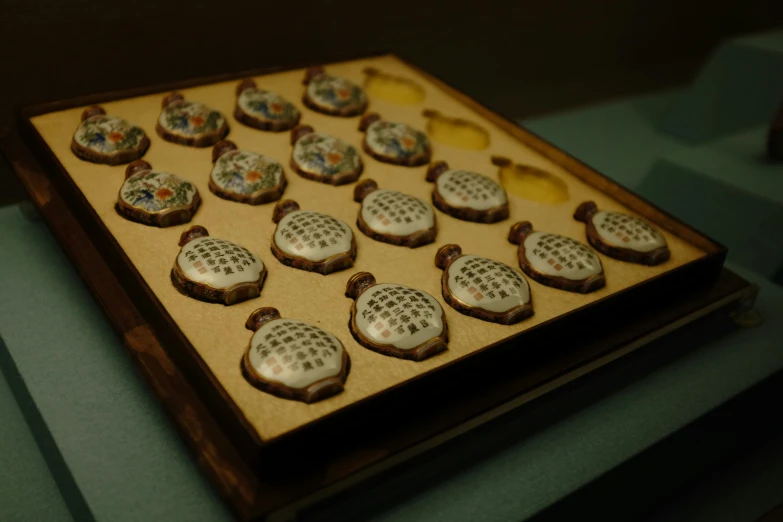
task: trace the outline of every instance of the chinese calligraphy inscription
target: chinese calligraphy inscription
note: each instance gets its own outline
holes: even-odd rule
[[[191,297],[210,302],[217,302],[230,305],[259,296],[267,273],[263,262],[256,256],[245,248],[225,240],[210,237],[204,227],[192,226],[183,233],[179,243],[182,248],[174,263],[171,273],[172,282],[179,291]]]
[[[247,380],[259,389],[282,398],[310,403],[316,402],[342,392],[350,369],[350,357],[339,339],[325,330],[301,321],[281,318],[278,311],[273,308],[260,308],[251,314],[246,324],[247,328],[255,332],[242,359],[242,370]]]
[[[598,251],[608,256],[625,261],[653,266],[664,262],[670,258],[670,252],[666,240],[662,234],[648,223],[636,217],[617,212],[599,211],[594,202],[588,201],[580,205],[575,212],[574,218],[585,223],[588,241]]]
[[[521,222],[512,226],[509,235],[509,242],[519,245],[518,254],[520,266],[524,273],[541,284],[564,290],[581,293],[589,293],[605,286],[605,277],[600,259],[590,247],[570,238],[556,234],[533,231],[530,222]]]
[[[447,349],[448,329],[443,309],[435,298],[425,292],[402,285],[394,284],[376,284],[373,276],[366,272],[360,272],[351,277],[347,284],[346,295],[355,299],[351,309],[351,330],[354,337],[359,343],[371,350],[390,356],[419,361]]]

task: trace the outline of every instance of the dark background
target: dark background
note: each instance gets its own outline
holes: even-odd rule
[[[783,0],[704,1],[700,0],[601,0],[476,2],[419,0],[404,2],[318,1],[214,1],[207,3],[174,1],[3,0],[0,4],[0,62],[5,81],[0,84],[0,127],[10,123],[16,106],[228,72],[302,62],[335,61],[383,51],[397,53],[509,117],[524,118],[617,97],[686,83],[718,44],[726,38],[783,24]],[[8,204],[24,197],[19,185],[4,170],[0,174],[0,204]]]
[[[710,52],[723,38],[783,24],[783,2],[774,0],[712,1],[677,0],[643,1],[615,0],[468,2],[458,1],[441,3],[425,0],[401,2],[325,1],[215,1],[203,4],[170,0],[102,1],[2,0],[0,10],[0,61],[5,80],[0,87],[0,124],[8,121],[15,105],[214,74],[295,62],[342,59],[385,50],[396,52],[457,87],[513,117],[530,116],[614,96],[686,82]]]

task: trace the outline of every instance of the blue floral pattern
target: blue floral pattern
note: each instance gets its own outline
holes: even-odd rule
[[[310,133],[299,139],[295,145],[292,156],[293,160],[301,170],[315,174],[329,176],[353,172],[360,168],[361,164],[360,156],[354,147],[339,139],[318,133]]]
[[[77,144],[103,154],[110,154],[125,150],[131,150],[137,148],[145,137],[144,131],[140,128],[131,124],[124,120],[116,117],[104,115],[96,115],[85,120],[78,126],[73,138]]]
[[[217,131],[225,125],[225,118],[221,113],[197,102],[179,100],[169,104],[162,110],[158,122],[163,129],[173,133],[189,136],[194,136],[205,133]]]
[[[428,153],[430,147],[428,137],[424,133],[405,124],[380,120],[373,123],[367,128],[365,142],[371,151],[379,155],[396,159],[406,159]]]
[[[316,77],[308,84],[307,91],[307,97],[315,104],[321,107],[333,110],[341,110],[358,109],[366,105],[367,99],[363,89],[349,80],[324,74]]]
[[[167,209],[181,207],[186,207],[191,204],[197,191],[193,184],[169,173],[154,171],[140,172],[131,176],[125,181],[120,190],[120,197],[128,205],[142,209],[148,212],[157,212]]]
[[[282,165],[270,157],[246,151],[234,150],[223,154],[216,162],[211,174],[212,181],[222,190],[244,195],[251,195],[259,191],[271,189],[280,184],[283,173]]]
[[[256,88],[249,88],[242,91],[237,100],[238,106],[245,112],[258,118],[276,121],[297,121],[300,116],[299,110],[289,101],[276,93]]]

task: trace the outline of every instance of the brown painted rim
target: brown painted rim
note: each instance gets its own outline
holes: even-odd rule
[[[81,145],[73,138],[71,142],[71,150],[80,159],[94,163],[111,165],[113,166],[130,163],[143,157],[146,153],[151,143],[145,132],[145,134],[137,148],[133,149],[119,151],[109,154],[102,154]]]
[[[331,116],[346,117],[352,117],[360,115],[366,111],[369,104],[369,100],[366,100],[362,106],[340,109],[319,105],[307,95],[307,88],[305,92],[302,98],[302,103],[310,109],[317,112]]]
[[[606,279],[603,270],[603,263],[601,263],[601,272],[581,280],[573,280],[558,276],[552,276],[542,273],[537,270],[527,261],[523,237],[518,246],[518,259],[521,270],[532,279],[541,284],[558,289],[578,293],[586,294],[597,290],[604,287],[606,283]]]
[[[360,177],[364,169],[364,165],[360,157],[360,165],[356,170],[334,175],[328,175],[316,173],[302,169],[294,159],[292,152],[289,164],[290,166],[297,174],[306,179],[331,185],[336,186],[352,183]]]
[[[204,133],[194,136],[184,136],[180,134],[172,132],[162,127],[160,123],[156,123],[156,133],[165,140],[170,142],[192,147],[201,148],[212,146],[223,139],[230,131],[227,121],[224,121],[223,127],[213,132]]]
[[[210,171],[208,186],[211,192],[221,198],[231,201],[252,205],[259,205],[275,201],[281,198],[287,186],[287,178],[283,170],[279,183],[273,188],[261,190],[249,195],[240,194],[222,189],[213,181]]]
[[[117,201],[115,205],[115,209],[119,214],[128,219],[142,224],[164,228],[179,225],[190,222],[201,204],[201,199],[198,190],[194,185],[196,191],[190,204],[183,207],[174,207],[154,212],[150,212],[135,206],[130,205],[123,201],[120,194],[122,189],[122,186],[119,191]]]
[[[592,214],[585,220],[586,237],[589,244],[599,252],[612,258],[627,262],[648,266],[653,266],[661,264],[669,260],[671,256],[668,244],[648,252],[641,252],[636,250],[614,246],[604,242],[597,230],[593,221],[594,214]]]
[[[424,153],[408,158],[398,158],[389,156],[385,156],[377,153],[370,148],[366,141],[366,135],[362,142],[362,147],[363,151],[378,161],[408,167],[416,167],[429,164],[431,157],[431,145]]]
[[[357,227],[367,236],[374,240],[398,246],[406,246],[411,248],[415,248],[429,244],[435,241],[437,234],[437,219],[433,212],[433,226],[428,229],[424,230],[405,236],[399,236],[376,232],[363,220],[360,208],[357,218]]]
[[[446,214],[461,220],[473,222],[490,224],[502,221],[508,218],[510,213],[508,202],[498,206],[483,210],[479,210],[466,207],[459,207],[453,206],[446,202],[435,186],[432,192],[432,201],[434,206]]]
[[[277,226],[273,234],[270,248],[274,257],[287,266],[297,269],[314,272],[324,275],[344,270],[353,267],[357,253],[357,244],[355,240],[355,236],[352,231],[351,247],[349,251],[331,256],[321,261],[312,261],[299,256],[290,255],[278,247],[275,241]]]
[[[237,103],[233,114],[235,119],[240,123],[246,126],[260,130],[272,132],[282,132],[292,129],[298,125],[301,119],[301,111],[296,119],[292,120],[279,121],[262,119],[245,112]]]

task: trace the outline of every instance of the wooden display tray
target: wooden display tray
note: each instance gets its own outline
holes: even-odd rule
[[[172,416],[206,473],[241,520],[284,516],[536,398],[710,312],[748,305],[754,299],[754,287],[722,268],[726,249],[541,139],[497,115],[425,73],[390,56],[372,60],[399,62],[415,73],[416,79],[439,89],[484,122],[488,122],[559,168],[625,207],[655,223],[669,237],[704,252],[692,260],[623,289],[586,299],[582,306],[510,333],[518,336],[482,346],[398,384],[320,416],[267,440],[260,438],[167,310],[30,120],[40,115],[85,106],[265,74],[272,71],[253,71],[57,102],[21,109],[16,131],[3,136],[3,148],[34,202],[96,296],[146,378]],[[248,307],[277,306],[286,317],[303,318],[289,313],[286,304],[266,302],[262,299]],[[449,322],[473,321],[446,306]],[[279,273],[290,268],[280,266],[261,249],[262,258]],[[424,186],[423,170],[408,173]],[[571,213],[580,201],[571,200],[562,210]],[[506,228],[521,217],[513,212],[511,218],[500,225]],[[534,297],[543,287],[531,281]],[[344,342],[353,340],[343,332],[335,332]],[[436,143],[434,159],[451,159],[439,154]],[[438,239],[429,255],[446,241]],[[515,256],[515,246],[508,244],[505,248]],[[440,271],[436,269],[435,288],[439,285]],[[328,191],[334,187],[317,185],[316,189]],[[346,344],[351,353],[363,349]],[[357,270],[343,271],[344,280]],[[441,301],[440,292],[428,290]],[[195,217],[194,223],[211,226]],[[284,93],[297,103],[299,97]],[[438,214],[440,222],[451,218]],[[306,109],[302,122],[309,123]]]

